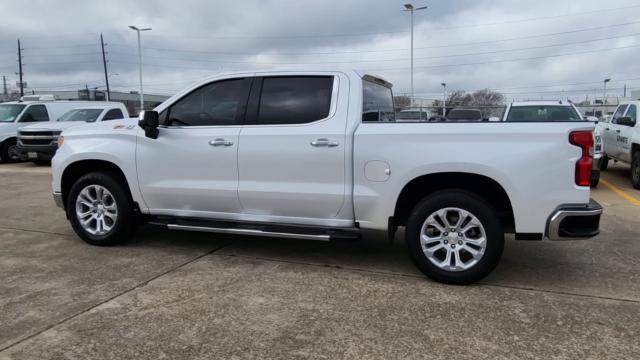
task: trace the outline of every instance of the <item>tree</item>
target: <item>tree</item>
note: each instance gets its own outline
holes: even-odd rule
[[[481,110],[484,117],[494,116],[502,112],[495,110],[500,106],[504,105],[505,97],[500,93],[488,89],[484,89],[469,93],[459,90],[449,93],[446,104],[447,108],[462,107],[476,107]],[[434,103],[434,107],[438,108],[442,108],[442,101],[437,99]]]
[[[394,104],[396,108],[406,108],[411,106],[411,99],[407,96],[401,95],[403,96],[395,96],[394,99]]]

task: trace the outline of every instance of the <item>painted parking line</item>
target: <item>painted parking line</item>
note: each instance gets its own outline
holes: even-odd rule
[[[623,198],[630,203],[637,206],[640,206],[640,201],[623,190],[603,179],[600,179],[600,182],[619,196]]]

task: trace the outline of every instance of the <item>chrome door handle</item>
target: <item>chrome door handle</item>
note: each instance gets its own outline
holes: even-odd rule
[[[233,142],[229,140],[227,140],[220,138],[215,138],[217,139],[211,140],[209,141],[209,145],[217,147],[218,146],[232,146],[233,144]]]
[[[321,138],[310,142],[311,146],[318,147],[335,147],[339,146],[339,143],[334,141],[330,141],[330,140],[325,138]]]

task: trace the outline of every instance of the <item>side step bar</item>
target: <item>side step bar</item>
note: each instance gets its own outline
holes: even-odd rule
[[[227,234],[259,236],[279,238],[312,240],[319,241],[328,241],[338,239],[345,239],[352,240],[360,238],[360,232],[358,228],[328,228],[313,226],[305,226],[290,224],[269,224],[253,222],[243,222],[221,221],[206,219],[190,219],[167,217],[157,217],[149,224],[164,226],[169,229],[174,230],[194,231]]]
[[[297,233],[275,232],[256,229],[228,228],[207,227],[172,224],[166,224],[168,229],[206,232],[230,234],[263,236],[267,237],[290,238],[322,241],[330,241],[331,236],[326,234],[301,234]]]

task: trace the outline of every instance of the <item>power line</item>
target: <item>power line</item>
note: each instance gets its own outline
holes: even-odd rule
[[[635,22],[631,22],[601,26],[558,32],[546,33],[516,37],[492,40],[447,44],[419,47],[415,47],[416,50],[456,47],[495,43],[538,38],[570,34],[620,27],[639,24],[640,22]],[[273,55],[293,55],[297,56],[312,55],[327,55],[340,54],[363,53],[391,52],[400,51],[408,51],[410,48],[398,48],[394,49],[368,50],[340,51],[312,52],[284,52]],[[260,53],[250,52],[207,51],[183,49],[173,49],[163,48],[145,47],[145,50],[188,53],[222,55],[264,55]],[[131,48],[133,47],[125,44],[110,43],[111,46]]]
[[[385,59],[367,60],[352,60],[330,61],[308,62],[291,62],[287,63],[281,62],[268,62],[250,61],[209,59],[175,58],[146,55],[145,57],[153,59],[169,60],[193,62],[220,63],[233,63],[248,64],[271,65],[289,65],[312,64],[336,64],[359,63],[368,63],[402,61],[406,61],[406,58]],[[531,50],[564,46],[581,44],[630,37],[640,35],[640,33],[630,34],[631,35],[617,36],[588,40],[540,46],[509,49],[470,53],[447,55],[423,57],[414,58],[418,60],[437,59],[455,57],[469,56],[493,54],[518,51]],[[117,54],[129,56],[134,56],[134,54],[118,52],[113,52],[113,54]]]
[[[418,68],[435,68],[456,67],[478,65],[491,64],[498,63],[513,62],[533,60],[551,58],[575,55],[580,54],[595,53],[599,52],[633,48],[640,47],[640,44],[630,46],[602,49],[568,53],[552,55],[531,57],[519,58],[502,60],[488,61],[477,62],[458,64],[444,64],[440,65],[418,66]],[[365,69],[371,71],[384,71],[403,70],[407,70],[407,68],[388,68],[384,69]]]

